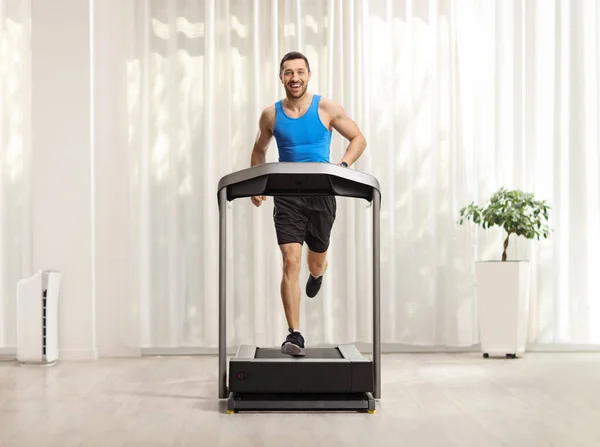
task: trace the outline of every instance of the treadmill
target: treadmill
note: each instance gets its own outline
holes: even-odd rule
[[[235,413],[242,411],[355,411],[375,413],[375,400],[381,398],[380,305],[380,187],[377,179],[365,173],[327,163],[315,163],[273,162],[234,172],[221,178],[218,184],[219,232],[219,337],[218,392],[220,400],[227,398],[227,413]],[[373,350],[371,359],[363,357],[353,344],[344,344],[329,348],[307,347],[305,357],[293,357],[281,353],[279,346],[275,348],[241,345],[229,363],[229,372],[226,363],[226,255],[227,201],[259,195],[282,196],[332,195],[364,199],[372,203],[373,215]]]

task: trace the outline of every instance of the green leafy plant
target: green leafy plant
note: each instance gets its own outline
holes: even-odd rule
[[[547,224],[548,218],[548,211],[552,208],[544,201],[535,200],[534,195],[517,190],[509,190],[501,188],[491,196],[488,205],[484,208],[472,203],[461,209],[458,222],[461,226],[468,219],[485,229],[495,226],[503,228],[507,232],[502,255],[502,261],[507,261],[507,250],[511,233],[531,239],[549,238],[550,229]]]

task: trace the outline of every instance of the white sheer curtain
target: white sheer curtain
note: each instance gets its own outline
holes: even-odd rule
[[[309,59],[313,74],[309,89],[340,102],[363,130],[369,146],[355,168],[375,175],[382,185],[382,342],[429,346],[469,346],[478,342],[474,261],[500,257],[503,233],[456,226],[458,209],[472,200],[482,202],[500,186],[529,190],[552,204],[552,239],[543,242],[513,241],[508,256],[533,262],[531,343],[600,343],[600,287],[599,148],[600,7],[594,0],[480,1],[254,1],[140,0],[135,3],[128,77],[129,124],[137,291],[143,348],[210,347],[217,346],[218,242],[216,188],[219,177],[248,166],[260,110],[284,95],[277,77],[279,60],[288,50],[301,50]],[[279,294],[281,260],[272,225],[271,202],[257,210],[247,200],[238,200],[230,208],[228,342],[279,345],[287,332]],[[301,327],[309,344],[371,341],[370,210],[365,202],[341,198],[331,246],[330,265],[322,292],[315,300],[302,299]],[[339,160],[346,143],[337,134],[332,143],[332,160]],[[267,161],[277,161],[277,150],[273,142]],[[301,281],[303,287],[308,270],[303,267]]]
[[[30,93],[31,89],[30,74],[30,2],[22,0],[0,0],[0,349],[14,350],[16,346],[16,282],[30,272],[31,266],[30,205],[31,207],[29,169],[30,145]]]

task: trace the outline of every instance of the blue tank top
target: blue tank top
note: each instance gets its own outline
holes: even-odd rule
[[[276,115],[274,133],[278,148],[280,162],[323,162],[328,163],[330,159],[330,145],[332,133],[323,124],[318,116],[319,95],[313,95],[311,103],[305,114],[298,118],[292,118],[286,115],[283,109],[281,100],[276,103]]]

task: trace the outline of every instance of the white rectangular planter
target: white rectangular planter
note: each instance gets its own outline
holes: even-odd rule
[[[481,352],[486,356],[499,355],[504,356],[524,353],[526,344],[529,306],[529,263],[525,261],[488,261],[476,263],[479,326],[481,346]]]

